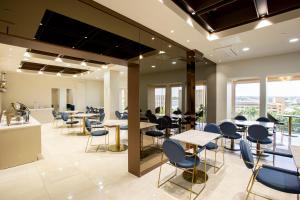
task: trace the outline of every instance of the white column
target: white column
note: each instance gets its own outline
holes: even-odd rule
[[[120,91],[122,82],[120,81],[121,77],[120,72],[111,70],[108,70],[108,71],[104,73],[104,108],[106,116],[106,119],[116,119],[115,112],[116,111],[121,109],[119,107],[120,103]]]
[[[266,116],[267,110],[267,91],[266,87],[267,85],[267,81],[265,76],[264,76],[260,78],[260,116]]]

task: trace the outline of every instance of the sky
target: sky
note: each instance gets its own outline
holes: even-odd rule
[[[288,97],[291,96],[300,96],[300,80],[295,80],[297,81],[284,81],[268,82],[267,85],[267,95],[270,96]],[[238,84],[236,88],[236,95],[239,96],[259,96],[259,83],[250,83],[248,84]]]

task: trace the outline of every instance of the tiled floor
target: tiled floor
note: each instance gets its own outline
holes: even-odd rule
[[[118,153],[104,152],[93,152],[92,150],[88,153],[84,152],[87,137],[71,134],[63,133],[57,128],[53,128],[51,124],[45,124],[42,128],[42,143],[43,159],[36,162],[4,170],[0,170],[0,200],[38,200],[61,199],[88,200],[117,199],[144,200],[157,199],[161,200],[168,199],[188,199],[189,193],[174,185],[169,183],[158,189],[157,187],[158,169],[151,172],[140,178],[135,177],[127,172],[127,152]],[[215,200],[237,200],[244,199],[245,189],[250,176],[250,172],[244,165],[238,154],[233,154],[226,152],[225,157],[226,163],[223,169],[216,174],[213,174],[213,169],[209,170],[209,179],[206,187],[204,191],[197,199]],[[290,195],[268,189],[260,184],[256,184],[255,191],[266,194],[273,199],[296,199],[296,195]],[[285,159],[279,166],[283,166],[294,170],[294,165],[292,160]],[[166,165],[163,171],[163,177],[171,170]],[[288,137],[284,137],[282,142],[286,145],[289,143]],[[291,142],[296,143],[300,141],[300,138],[292,138]],[[251,199],[258,200],[262,198],[251,196]],[[174,181],[182,181],[180,176]],[[286,146],[279,146],[279,148],[286,148]],[[212,158],[212,154],[208,154],[208,157]],[[100,141],[94,140],[95,144]],[[281,137],[278,137],[279,144]]]

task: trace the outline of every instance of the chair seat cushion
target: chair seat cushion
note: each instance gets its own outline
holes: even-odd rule
[[[225,135],[224,134],[224,138],[233,139],[240,139],[241,137],[241,135],[237,133],[233,133],[235,134],[229,136]]]
[[[186,156],[184,160],[180,162],[177,162],[176,164],[171,162],[171,164],[175,165],[176,166],[182,168],[193,168],[195,163],[194,164],[195,160],[195,156],[191,155],[193,156]],[[199,157],[197,155],[196,157],[196,166],[199,165],[200,161]]]
[[[262,140],[257,141],[257,140],[254,139],[249,136],[247,136],[247,140],[252,141],[250,142],[257,143],[258,142],[260,144],[271,144],[272,142],[273,141],[269,138],[266,138]]]
[[[209,143],[205,145],[207,150],[211,150],[219,148],[218,147],[218,145],[217,144],[213,142],[209,142]]]
[[[144,133],[147,135],[153,137],[159,137],[163,136],[163,132],[157,131],[148,131]]]
[[[76,124],[80,122],[78,121],[70,121],[66,122],[66,124]]]
[[[259,170],[257,177],[256,176],[257,181],[273,189],[288,193],[296,194],[300,194],[300,180],[297,175],[294,175],[290,173],[285,173],[284,171],[272,169],[273,168],[266,168],[264,167]]]
[[[106,130],[95,130],[97,131],[92,131],[91,134],[93,136],[103,136],[108,134],[109,132]]]

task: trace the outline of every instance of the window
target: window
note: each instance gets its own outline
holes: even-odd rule
[[[249,120],[256,120],[259,116],[260,96],[260,85],[259,80],[241,80],[239,81],[234,81],[233,84],[233,90],[234,88],[233,95],[234,93],[233,112],[234,116],[239,115],[243,115]]]
[[[171,113],[174,113],[172,112],[178,109],[182,110],[182,88],[181,86],[177,86],[175,87],[171,87]]]
[[[159,106],[160,110],[159,113],[164,114],[165,112],[165,102],[166,92],[166,88],[155,88],[155,108],[158,108]]]
[[[196,112],[202,110],[206,107],[206,86],[202,84],[198,84],[196,85],[195,96],[195,110]]]
[[[287,118],[283,117],[284,114],[295,115],[300,115],[300,92],[299,94],[300,86],[300,76],[288,76],[284,77],[268,77],[267,88],[267,111],[274,116],[282,121],[286,122],[285,124],[287,125]],[[294,132],[300,132],[300,126],[299,128],[300,121],[298,118],[294,118],[292,127]],[[284,128],[287,130],[287,126]]]

